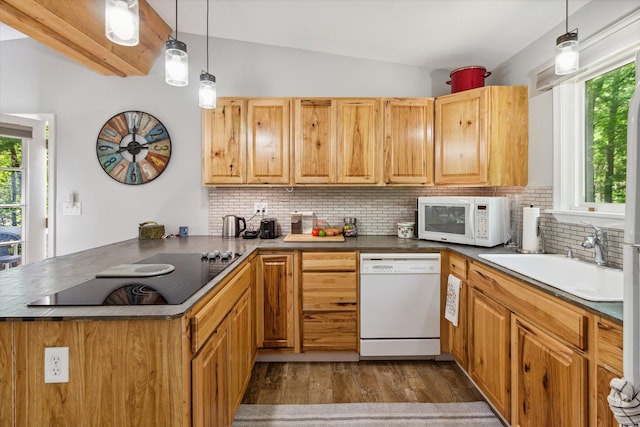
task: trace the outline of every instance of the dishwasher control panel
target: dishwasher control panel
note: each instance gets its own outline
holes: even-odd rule
[[[405,254],[401,253],[386,253],[384,254],[361,254],[361,259],[360,272],[362,275],[369,274],[440,274],[440,254],[433,254],[427,253],[423,254],[409,253]]]

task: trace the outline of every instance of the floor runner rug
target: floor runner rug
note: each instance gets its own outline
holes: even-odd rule
[[[330,426],[351,427],[361,426],[374,427],[401,426],[405,427],[432,426],[444,427],[463,426],[502,427],[501,423],[485,402],[464,402],[460,403],[361,403],[298,405],[240,405],[234,420],[233,427],[290,427],[294,426],[309,427],[326,427]]]

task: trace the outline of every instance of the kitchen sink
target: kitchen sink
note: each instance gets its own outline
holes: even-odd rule
[[[576,296],[591,301],[623,301],[623,274],[621,270],[598,266],[594,264],[561,255],[543,254],[479,254],[479,257],[488,261]]]

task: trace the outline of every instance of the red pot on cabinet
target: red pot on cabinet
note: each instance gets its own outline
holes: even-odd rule
[[[491,75],[491,72],[487,72],[485,68],[481,66],[468,66],[453,70],[450,74],[451,81],[447,81],[447,84],[451,85],[451,93],[454,93],[484,86],[484,82],[485,78]]]

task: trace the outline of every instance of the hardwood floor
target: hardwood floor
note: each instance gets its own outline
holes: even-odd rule
[[[247,389],[242,402],[246,404],[313,404],[375,402],[417,402],[434,403],[479,401],[484,400],[482,396],[454,362],[432,361],[362,361],[333,363],[318,362],[306,363],[299,362],[283,363],[256,363]]]

